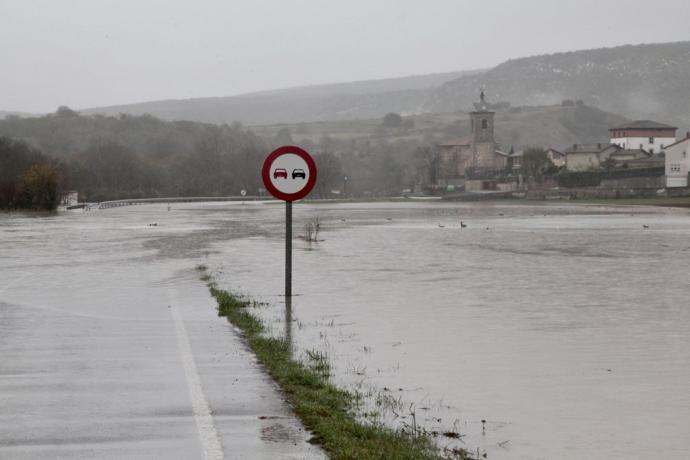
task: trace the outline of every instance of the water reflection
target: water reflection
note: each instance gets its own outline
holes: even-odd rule
[[[285,307],[284,330],[284,338],[289,348],[292,356],[294,351],[293,347],[292,336],[293,318],[292,307],[292,296],[285,297]]]

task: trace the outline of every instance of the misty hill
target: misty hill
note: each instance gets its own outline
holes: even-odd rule
[[[235,120],[252,125],[321,121],[334,121],[378,118],[391,111],[406,115],[428,113],[445,113],[471,109],[481,87],[485,87],[489,99],[494,102],[506,101],[515,106],[541,106],[559,104],[565,99],[582,100],[588,105],[631,118],[650,119],[687,126],[690,122],[690,42],[673,43],[627,46],[553,54],[509,60],[487,71],[455,72],[381,80],[293,88],[227,97],[158,101],[136,104],[87,109],[82,113],[99,113],[115,115],[122,113],[138,115],[147,113],[166,120],[191,120],[215,123],[230,123]]]
[[[423,105],[422,110],[430,112],[443,112],[465,109],[476,99],[480,88],[484,86],[490,99],[494,101],[508,101],[513,105],[540,105],[557,104],[566,99],[580,99],[588,104],[632,118],[657,120],[662,122],[684,124],[690,124],[690,42],[626,46],[553,54],[510,60],[482,74],[465,76],[445,84],[435,91]]]
[[[108,117],[100,115],[82,116],[66,107],[61,107],[56,113],[38,117],[20,117],[12,116],[0,121],[0,135],[23,141],[52,157],[63,158],[87,148],[95,142],[109,141],[121,144],[135,151],[156,156],[172,156],[186,153],[193,150],[209,132],[218,127],[195,122],[182,121],[174,122],[167,122],[151,116],[136,116],[123,115],[116,117]]]
[[[0,135],[25,143],[27,149],[34,149],[55,158],[66,188],[77,189],[88,200],[164,196],[211,196],[237,194],[242,188],[258,194],[260,185],[260,165],[267,153],[278,144],[297,143],[313,153],[319,169],[319,181],[314,193],[319,196],[330,196],[330,191],[341,188],[343,177],[348,176],[348,192],[359,195],[391,195],[413,186],[420,176],[420,153],[432,151],[433,145],[470,133],[469,118],[466,112],[405,116],[396,124],[384,123],[384,118],[256,126],[246,130],[238,123],[217,125],[188,121],[164,121],[149,115],[135,116],[82,115],[62,106],[56,113],[34,118],[11,117],[0,121]],[[628,121],[622,117],[583,105],[559,106],[545,107],[515,107],[496,113],[496,136],[503,149],[550,145],[561,148],[570,143],[606,142],[608,127]]]
[[[424,147],[470,134],[470,122],[468,112],[431,113],[404,117],[408,124],[395,128],[384,128],[381,118],[362,120],[332,121],[254,126],[251,130],[264,139],[271,140],[291,141],[303,146],[319,148],[324,144],[332,145],[334,151],[347,151],[356,140],[393,143],[400,142]],[[584,105],[563,107],[563,105],[535,107],[514,107],[509,110],[496,112],[495,133],[498,143],[505,149],[549,145],[559,149],[575,143],[609,142],[608,128],[630,121],[624,117]],[[289,138],[283,137],[289,132]]]
[[[24,112],[10,111],[0,110],[0,120],[9,117],[33,117],[38,115]]]
[[[0,121],[0,135],[22,140],[53,157],[64,158],[88,148],[95,142],[109,141],[118,143],[147,157],[160,158],[183,155],[193,151],[211,135],[223,127],[198,122],[184,121],[168,122],[149,115],[136,116],[122,115],[115,117],[99,115],[81,115],[63,106],[56,113],[40,117],[23,118],[13,117]],[[385,143],[404,143],[409,151],[469,134],[470,126],[467,112],[423,114],[405,117],[405,123],[399,128],[385,128],[380,118],[285,124],[256,125],[250,128],[252,133],[266,142],[266,146],[295,142],[309,148],[339,152],[351,150],[354,141]],[[624,117],[584,105],[564,107],[557,105],[538,107],[515,107],[497,112],[495,132],[497,140],[505,149],[539,145],[549,145],[559,148],[575,143],[604,142],[608,140],[608,128],[630,121]],[[240,132],[237,127],[229,132]]]
[[[135,104],[104,107],[81,110],[81,113],[115,115],[126,113],[134,115],[150,114],[165,120],[190,120],[213,123],[230,123],[237,120],[245,124],[287,123],[301,121],[346,120],[379,117],[388,112],[413,113],[431,95],[432,91],[444,83],[477,71],[464,72],[453,72],[397,78],[281,89],[234,96],[177,100],[154,101]]]

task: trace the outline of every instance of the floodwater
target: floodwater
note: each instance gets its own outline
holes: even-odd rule
[[[24,226],[10,237],[21,248],[10,257],[23,258],[45,253],[58,272],[67,265],[70,279],[89,281],[89,264],[80,270],[80,262],[107,254],[115,262],[125,239],[134,239],[142,250],[137,263],[154,270],[163,260],[180,267],[205,263],[222,287],[244,293],[269,304],[259,309],[276,334],[290,333],[297,354],[316,349],[328,354],[336,383],[370,394],[369,409],[378,410],[387,422],[400,426],[416,424],[429,431],[458,433],[459,441],[439,435],[439,443],[461,446],[494,459],[572,459],[687,458],[690,451],[690,307],[690,212],[685,209],[542,204],[456,203],[395,203],[295,205],[295,235],[302,234],[305,220],[319,216],[322,225],[318,243],[294,240],[292,310],[287,325],[283,299],[284,209],[280,204],[178,204],[170,211],[156,205],[64,214],[56,218],[35,218],[36,226]],[[112,238],[98,244],[75,240],[66,252],[34,243],[65,220],[104,229]],[[144,222],[156,222],[158,226],[148,229]]]

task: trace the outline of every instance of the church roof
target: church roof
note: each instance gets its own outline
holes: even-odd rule
[[[440,147],[447,147],[462,146],[466,146],[471,145],[472,140],[472,136],[464,136],[464,137],[452,139],[446,141],[437,145]]]

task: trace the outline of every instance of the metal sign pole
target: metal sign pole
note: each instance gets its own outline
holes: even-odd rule
[[[286,229],[285,236],[286,234],[285,249],[285,296],[287,300],[291,300],[292,290],[292,201],[286,201]]]

